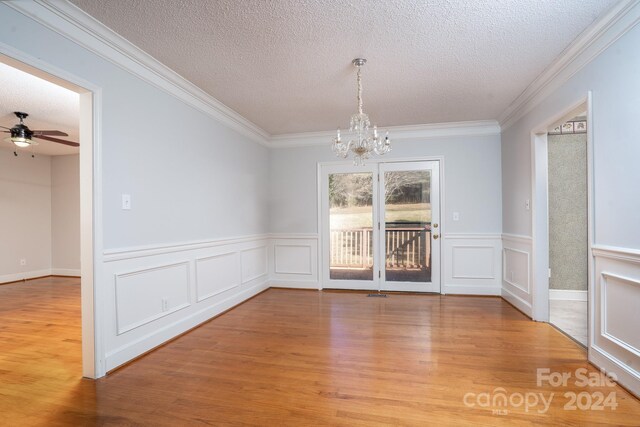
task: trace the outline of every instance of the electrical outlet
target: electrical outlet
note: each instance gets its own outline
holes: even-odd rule
[[[20,258],[20,266],[26,266],[27,262],[26,263],[26,259],[22,258],[21,260]]]
[[[163,298],[162,301],[162,311],[164,312],[168,311],[168,300],[167,298]]]

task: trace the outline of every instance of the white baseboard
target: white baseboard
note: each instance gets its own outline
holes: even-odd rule
[[[315,281],[304,281],[282,280],[271,280],[269,283],[269,287],[281,288],[302,289],[309,289],[320,290],[319,283]]]
[[[51,269],[45,269],[43,270],[39,270],[33,271],[8,274],[0,276],[0,283],[6,283],[24,280],[28,280],[33,278],[47,276],[51,275]]]
[[[549,289],[549,300],[554,300],[577,301],[588,301],[588,292],[585,290],[565,290]]]
[[[502,291],[502,298],[514,306],[521,311],[526,315],[532,319],[532,307],[528,302],[517,296],[505,288],[503,286]]]
[[[51,271],[51,275],[67,276],[80,277],[81,275],[81,270],[77,269],[70,269],[52,268]]]
[[[618,383],[624,387],[638,398],[640,398],[640,374],[615,357],[604,350],[594,345],[589,350],[589,361],[599,368],[607,372],[611,372],[615,373]]]
[[[444,284],[442,287],[442,294],[463,295],[480,295],[497,296],[501,296],[501,288],[498,286],[490,286],[482,285],[484,286],[471,285],[449,284]]]

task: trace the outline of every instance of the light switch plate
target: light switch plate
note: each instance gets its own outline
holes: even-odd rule
[[[453,212],[453,221],[459,221],[460,217],[460,216],[459,212]]]
[[[125,210],[130,210],[131,208],[131,196],[128,194],[122,194],[122,209]]]

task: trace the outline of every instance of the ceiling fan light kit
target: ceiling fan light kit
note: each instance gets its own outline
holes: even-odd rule
[[[25,125],[24,125],[23,121],[28,115],[27,113],[19,112],[14,112],[15,115],[20,119],[20,123],[16,125],[10,129],[10,141],[14,143],[18,147],[25,148],[33,144],[37,144],[37,141],[32,141],[33,132]]]
[[[361,72],[361,67],[365,65],[367,59],[361,58],[356,58],[352,62],[357,69],[357,91],[358,113],[351,116],[348,141],[343,141],[341,135],[340,129],[338,128],[336,137],[332,140],[332,149],[338,157],[347,158],[352,152],[354,157],[353,165],[363,165],[365,160],[369,158],[372,153],[379,155],[383,155],[391,151],[391,141],[388,136],[388,132],[386,132],[385,137],[381,138],[378,133],[377,127],[374,123],[372,130],[370,120],[367,114],[363,112]]]
[[[11,128],[2,127],[9,130],[3,132],[11,134],[9,138],[5,138],[5,141],[9,141],[19,148],[26,148],[33,145],[37,145],[38,141],[32,138],[36,138],[71,146],[77,147],[80,145],[76,142],[55,138],[46,135],[50,135],[69,136],[66,133],[55,130],[35,130],[33,131],[24,124],[24,120],[29,114],[22,112],[13,112],[19,118],[20,122]]]

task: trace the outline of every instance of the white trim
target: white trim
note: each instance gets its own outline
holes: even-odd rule
[[[606,258],[637,263],[640,263],[640,249],[635,249],[611,246],[601,245],[592,245],[592,250],[593,256]]]
[[[319,282],[315,281],[291,280],[273,279],[268,282],[269,288],[278,288],[301,289],[312,289],[317,291],[321,289],[319,289]]]
[[[493,120],[484,120],[480,121],[453,122],[443,123],[423,124],[400,126],[391,126],[383,129],[388,130],[393,141],[408,140],[422,140],[436,138],[440,138],[464,136],[474,136],[497,135],[501,134],[501,129],[497,121]],[[274,135],[269,138],[269,145],[274,148],[301,147],[319,145],[328,145],[335,134],[335,130],[330,131],[312,132],[289,134]]]
[[[501,296],[501,290],[502,290],[500,286],[479,286],[473,285],[451,284],[443,284],[442,289],[442,294],[477,296],[477,295],[486,296]]]
[[[530,111],[612,44],[640,22],[640,3],[636,0],[623,0],[613,6],[599,19],[591,25],[564,50],[561,55],[538,76],[500,115],[498,120],[503,131],[508,128]]]
[[[268,238],[272,240],[276,240],[281,239],[285,240],[294,239],[319,239],[319,233],[269,233]]]
[[[56,268],[52,268],[51,271],[51,275],[67,276],[76,277],[81,277],[81,270],[79,269],[68,269]]]
[[[582,301],[584,302],[588,301],[588,290],[569,290],[549,289],[549,300],[577,301]]]
[[[51,276],[51,269],[44,269],[42,270],[38,270],[8,274],[0,276],[0,284],[5,284],[5,283],[21,281],[46,276]]]
[[[640,398],[640,373],[636,370],[630,367],[625,363],[613,355],[594,344],[589,349],[589,361],[606,372],[614,372],[617,378],[617,382],[623,386],[638,398]]]
[[[145,257],[169,253],[173,253],[183,251],[208,248],[218,246],[255,241],[268,240],[270,235],[264,234],[259,235],[253,235],[240,237],[226,238],[170,244],[169,243],[163,244],[149,245],[120,249],[111,249],[104,252],[103,259],[104,263],[134,258]]]
[[[531,236],[513,234],[503,233],[502,235],[502,239],[505,240],[523,243],[527,244],[531,244],[533,240]]]
[[[219,101],[95,19],[70,2],[63,1],[47,2],[40,0],[32,1],[9,1],[5,4],[117,66],[125,70],[215,119],[234,130],[262,145],[268,145],[268,133],[241,115]]]

